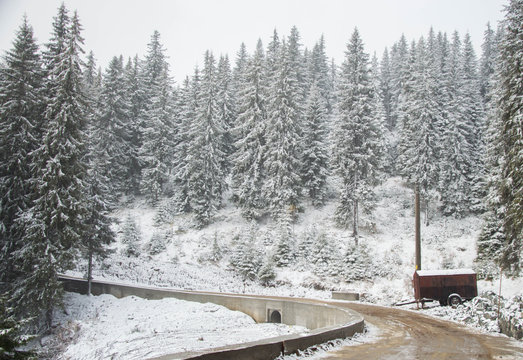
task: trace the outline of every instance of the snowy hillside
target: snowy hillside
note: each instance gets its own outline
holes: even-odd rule
[[[138,199],[114,212],[114,217],[119,221],[113,224],[119,238],[113,246],[113,254],[101,262],[95,262],[94,276],[117,281],[194,290],[204,290],[303,297],[330,298],[330,290],[355,290],[362,293],[362,301],[390,305],[400,300],[413,298],[411,281],[414,265],[414,239],[413,192],[398,178],[392,178],[377,188],[378,206],[372,214],[361,219],[366,226],[362,227],[358,253],[350,252],[354,241],[349,230],[338,228],[333,221],[334,201],[321,208],[307,207],[292,229],[293,239],[290,251],[294,256],[287,266],[274,266],[275,279],[266,286],[262,285],[258,276],[250,279],[241,273],[242,268],[231,265],[244,243],[244,239],[254,239],[253,250],[262,263],[274,256],[278,247],[278,227],[269,220],[255,226],[244,220],[235,207],[227,206],[221,210],[215,223],[204,229],[196,229],[191,216],[177,216],[168,222],[158,222],[158,211]],[[156,339],[159,324],[153,325],[157,316],[165,317],[165,307],[180,308],[181,304],[145,303],[136,298],[124,299],[125,305],[109,296],[91,299],[71,294],[67,296],[68,314],[59,314],[57,321],[61,336],[71,343],[65,353],[104,356],[115,354],[140,355],[133,346],[144,344],[159,344]],[[422,226],[422,265],[424,269],[434,269],[460,267],[473,268],[476,251],[475,243],[482,221],[476,217],[467,217],[459,220],[433,212],[430,226]],[[457,309],[430,306],[424,311],[429,314],[461,322],[485,331],[498,332],[499,328],[495,319],[497,282],[478,281],[479,292],[484,296]],[[204,348],[214,346],[212,330],[197,329],[198,335],[205,331],[204,340],[192,341],[191,329],[184,335],[170,325],[160,333],[177,334],[183,346],[173,341],[161,344],[175,352],[182,351],[188,346]],[[290,331],[285,328],[257,328],[245,323],[243,329],[250,329],[246,338],[231,337],[232,342],[246,341]],[[124,319],[118,325],[124,333],[106,340],[96,335],[105,326],[107,317]],[[130,218],[136,223],[138,244],[134,244],[137,256],[126,255],[130,244],[124,242],[124,229]],[[512,297],[523,289],[523,279],[504,279],[502,292],[505,297]],[[199,323],[214,323],[205,317],[209,309],[195,310],[198,314]],[[226,322],[238,327],[246,321],[229,316]],[[158,237],[160,252],[152,251],[151,240]],[[85,272],[85,263],[71,274],[83,276]],[[360,256],[363,261],[356,261],[353,256]],[[183,316],[171,310],[174,317]],[[56,337],[47,339],[51,345]],[[517,311],[513,311],[508,316],[514,317]],[[512,300],[507,306],[515,307]],[[213,308],[211,318],[217,314]],[[175,323],[184,322],[178,318]],[[132,341],[137,336],[140,340]]]
[[[94,277],[127,282],[194,290],[205,290],[329,298],[331,290],[355,290],[361,293],[364,301],[389,305],[406,298],[413,298],[411,279],[414,267],[414,233],[413,192],[398,178],[392,178],[377,188],[378,206],[372,214],[363,217],[358,248],[353,249],[354,240],[350,231],[336,226],[333,219],[335,203],[330,202],[322,208],[307,207],[292,227],[289,251],[292,255],[287,266],[276,266],[273,259],[278,250],[278,227],[270,220],[257,224],[251,224],[242,218],[234,206],[225,206],[219,213],[215,223],[203,229],[196,228],[190,215],[175,216],[168,222],[158,222],[158,211],[139,200],[117,210],[114,215],[118,222],[114,224],[118,237],[113,254],[102,262],[95,263]],[[482,223],[481,219],[473,216],[457,219],[440,215],[437,211],[433,210],[429,226],[422,226],[422,265],[424,269],[461,268],[473,268],[476,254],[476,242]],[[245,269],[232,264],[237,257],[249,259],[241,250],[254,256],[250,261],[273,266],[276,278],[264,287],[257,275],[245,274]],[[138,229],[138,256],[125,256],[127,245],[123,243],[123,228],[129,217],[135,221]],[[503,294],[509,296],[521,291],[521,282],[506,280],[503,287]],[[497,283],[480,281],[478,291],[497,290]],[[161,251],[151,251],[151,239],[159,238]],[[73,274],[85,275],[85,262]],[[247,241],[252,241],[252,248],[244,249]]]
[[[95,263],[95,277],[185,289],[224,291],[243,291],[253,293],[275,293],[294,296],[330,297],[330,290],[352,289],[363,293],[367,301],[389,304],[412,295],[410,281],[414,266],[414,239],[413,192],[398,178],[392,178],[377,188],[379,202],[375,212],[361,219],[362,225],[358,248],[352,252],[354,241],[349,230],[337,227],[333,219],[335,203],[330,202],[322,208],[307,207],[291,230],[290,249],[291,257],[287,266],[274,266],[276,277],[269,287],[262,286],[258,281],[243,277],[239,268],[235,271],[231,263],[245,240],[252,239],[258,261],[267,262],[278,252],[278,226],[269,220],[259,224],[251,224],[242,218],[236,208],[228,206],[220,210],[215,223],[201,230],[196,229],[190,215],[175,216],[168,222],[157,222],[157,211],[140,200],[134,201],[127,207],[118,209],[113,215],[119,221],[114,227],[118,235],[113,254],[101,263]],[[429,227],[422,227],[422,264],[425,269],[472,267],[476,252],[475,244],[482,222],[476,216],[457,220],[434,213]],[[135,221],[138,229],[138,256],[125,256],[126,244],[122,243],[123,228],[129,217]],[[151,239],[160,237],[162,251],[151,256]],[[84,275],[84,263],[75,274]]]

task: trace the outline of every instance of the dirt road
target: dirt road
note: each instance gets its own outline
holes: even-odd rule
[[[364,316],[365,322],[373,325],[379,329],[379,339],[375,342],[347,347],[330,353],[325,359],[398,359],[402,360],[419,359],[457,359],[461,360],[476,359],[497,359],[510,360],[514,359],[523,360],[523,342],[504,337],[481,334],[461,325],[427,316],[413,311],[354,303],[347,303],[342,305],[338,301],[337,306],[346,306],[358,312]]]

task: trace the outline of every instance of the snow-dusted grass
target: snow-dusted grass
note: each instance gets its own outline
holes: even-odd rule
[[[160,300],[145,300],[132,296],[118,299],[111,295],[89,296],[67,293],[65,300],[65,312],[57,312],[56,323],[65,328],[74,329],[74,336],[69,339],[70,343],[60,358],[81,360],[102,359],[143,359],[166,354],[204,349],[296,333],[307,333],[307,328],[278,324],[256,324],[254,320],[244,313],[233,311],[214,304],[202,304],[169,298]]]

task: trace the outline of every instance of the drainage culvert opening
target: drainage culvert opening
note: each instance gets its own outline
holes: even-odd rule
[[[281,323],[282,321],[282,319],[281,310],[275,309],[268,309],[268,322],[273,323]]]

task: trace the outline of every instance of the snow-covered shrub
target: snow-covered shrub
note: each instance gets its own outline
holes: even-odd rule
[[[240,236],[238,240],[236,240],[236,247],[231,257],[230,262],[231,267],[245,280],[255,280],[261,267],[261,252],[256,247],[258,230],[257,226],[253,221],[248,231],[244,233],[244,236]]]
[[[455,308],[449,307],[438,307],[428,310],[431,314],[456,321],[491,332],[501,332],[509,336],[519,339],[523,339],[523,295],[519,294],[507,300],[503,298],[499,299],[498,295],[491,291],[489,291]],[[500,310],[498,319],[498,305]]]
[[[339,269],[336,265],[336,252],[333,245],[327,237],[325,233],[321,232],[323,233],[319,233],[311,250],[310,258],[314,266],[313,272],[317,275],[326,275],[333,276],[339,274]]]
[[[218,235],[215,231],[214,235],[212,245],[210,250],[201,254],[198,260],[201,263],[206,263],[206,262],[215,264],[219,262],[223,259],[224,251],[218,242]]]
[[[156,255],[161,253],[165,251],[166,249],[166,234],[161,232],[154,232],[149,242],[146,246],[146,251],[151,255]]]
[[[260,283],[264,286],[268,286],[273,282],[276,277],[275,269],[274,264],[269,258],[267,258],[264,263],[259,270],[257,276]]]
[[[297,252],[297,257],[301,260],[308,265],[313,260],[311,255],[312,255],[313,244],[315,243],[318,236],[318,232],[316,226],[312,225],[307,227],[302,233],[298,235],[299,240]]]
[[[341,267],[340,271],[343,275],[343,278],[348,282],[371,279],[374,271],[374,264],[370,255],[370,250],[366,244],[362,243],[358,245],[350,245],[348,248],[344,257],[340,263]]]
[[[379,263],[380,265],[375,266],[373,271],[374,275],[381,277],[385,277],[391,280],[397,276],[397,269],[400,268],[403,262],[399,253],[400,251],[397,247],[393,247],[388,251],[385,254],[382,261]]]
[[[519,294],[506,301],[502,310],[500,314],[499,325],[501,332],[507,335],[515,338],[519,340],[523,338],[523,294]]]
[[[161,224],[171,223],[173,220],[175,215],[179,213],[176,202],[173,198],[168,198],[161,203],[158,207],[154,220],[157,225],[163,225]]]
[[[132,217],[128,215],[123,226],[122,243],[126,245],[126,246],[123,252],[125,256],[138,256],[140,253],[140,248],[139,244],[141,237],[136,223]]]

